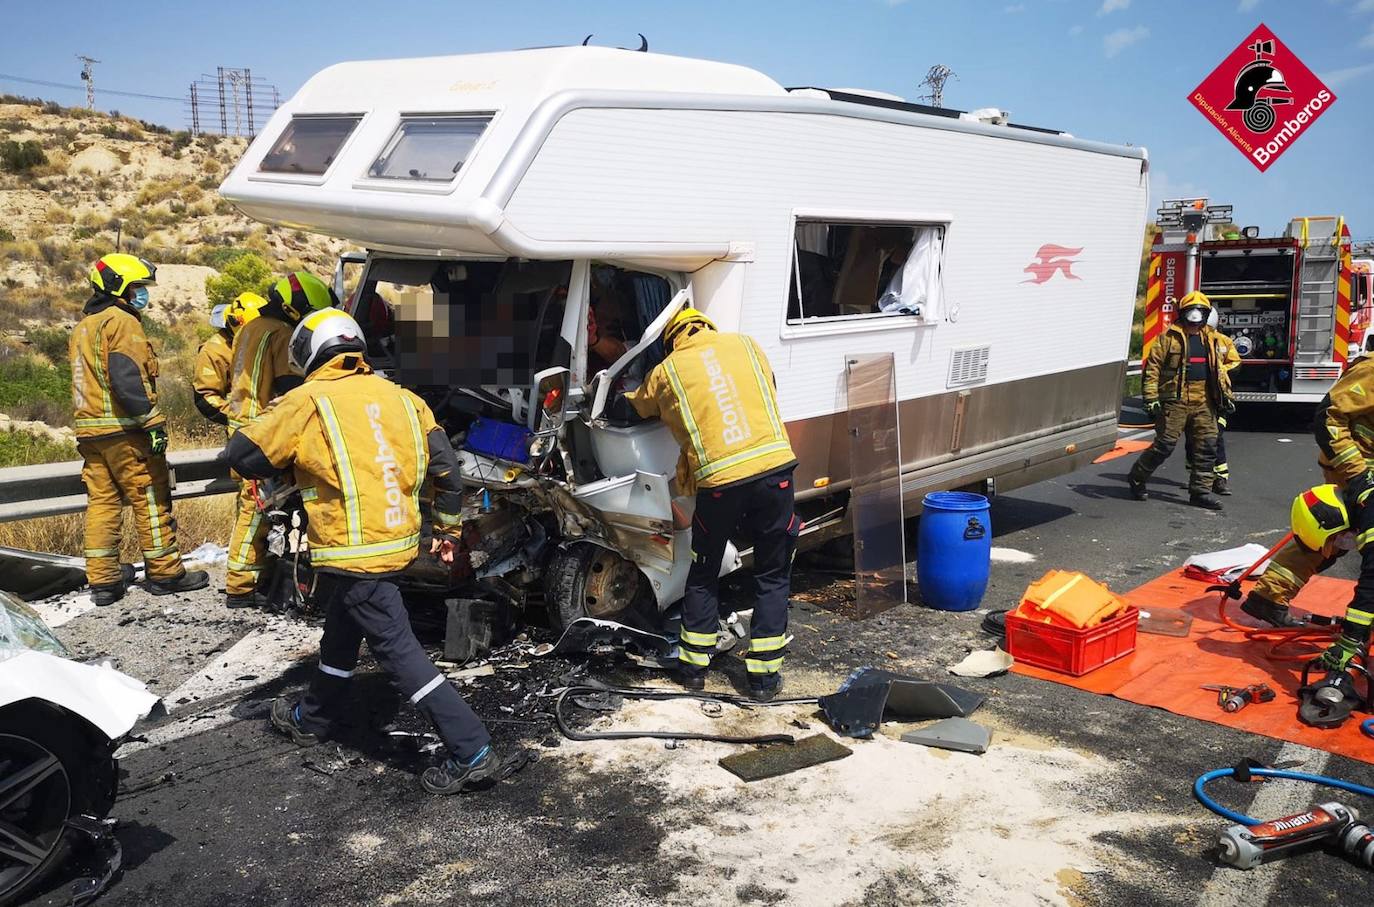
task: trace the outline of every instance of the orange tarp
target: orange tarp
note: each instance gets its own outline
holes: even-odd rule
[[[1181,569],[1158,578],[1124,595],[1127,601],[1145,611],[1161,607],[1181,609],[1195,618],[1188,637],[1173,637],[1139,633],[1136,652],[1079,678],[1018,664],[1014,672],[1051,681],[1282,740],[1290,741],[1374,764],[1374,739],[1364,736],[1358,728],[1366,714],[1358,710],[1340,729],[1320,730],[1299,723],[1296,714],[1302,662],[1273,661],[1269,656],[1272,642],[1248,640],[1221,624],[1216,613],[1219,593],[1206,591],[1206,584],[1183,577]],[[1333,616],[1342,614],[1352,595],[1353,582],[1320,576],[1314,578],[1293,602],[1297,609]],[[1205,684],[1226,684],[1241,687],[1265,682],[1278,694],[1272,703],[1251,703],[1237,713],[1224,713],[1217,705],[1217,693],[1199,688]],[[1228,604],[1228,615],[1238,623],[1253,624],[1234,601]]]
[[[1151,446],[1152,441],[1144,440],[1125,440],[1117,442],[1114,448],[1101,455],[1092,462],[1096,465],[1133,453],[1140,452]]]

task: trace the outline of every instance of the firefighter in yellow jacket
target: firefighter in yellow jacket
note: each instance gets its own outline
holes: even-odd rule
[[[1152,345],[1144,367],[1142,394],[1147,412],[1156,419],[1156,437],[1151,447],[1143,452],[1131,469],[1128,480],[1131,493],[1138,500],[1147,500],[1146,481],[1172,453],[1180,437],[1187,433],[1193,450],[1189,488],[1191,505],[1217,511],[1223,507],[1210,493],[1214,487],[1218,414],[1230,414],[1235,409],[1221,336],[1206,324],[1212,306],[1207,296],[1194,290],[1180,302],[1180,319]]]
[[[256,315],[259,308],[267,301],[256,294],[246,292],[241,294],[230,304],[217,306],[212,309],[209,321],[215,331],[199,348],[194,367],[193,387],[196,407],[207,420],[221,425],[228,425],[228,404],[232,364],[232,339],[238,328]]]
[[[266,478],[290,472],[305,501],[310,559],[316,573],[315,599],[327,611],[318,668],[305,697],[297,704],[278,698],[271,710],[272,724],[300,745],[311,745],[326,737],[341,714],[348,681],[357,666],[362,639],[407,698],[429,716],[450,753],[447,761],[422,773],[422,785],[432,793],[454,793],[494,777],[500,766],[485,727],[424,653],[415,638],[395,579],[416,557],[421,541],[421,487],[428,475],[434,482],[432,552],[451,563],[461,527],[460,468],[447,436],[421,398],[374,374],[364,359],[365,347],[360,328],[350,316],[334,308],[310,313],[295,330],[290,346],[291,365],[306,377],[305,383],[277,399],[263,414],[233,435],[224,453],[232,468],[247,478]]]
[[[673,317],[663,333],[667,357],[649,373],[642,386],[626,396],[640,416],[662,418],[682,448],[676,480],[680,492],[697,494],[692,526],[692,560],[685,589],[680,647],[680,680],[687,689],[703,690],[707,667],[717,644],[720,567],[729,536],[741,527],[753,535],[755,600],[747,665],[751,695],[762,702],[773,698],[782,683],[780,671],[785,653],[791,563],[800,523],[794,512],[793,472],[796,462],[776,398],[774,375],[759,345],[746,335],[719,332],[703,313],[688,307]]]
[[[305,272],[295,272],[278,280],[270,289],[265,303],[255,309],[257,313],[236,332],[232,347],[231,378],[227,414],[231,434],[253,421],[277,397],[302,382],[290,369],[288,352],[291,332],[307,313],[338,304],[333,290],[316,277]],[[226,605],[231,608],[263,606],[267,603],[258,592],[265,554],[265,540],[269,528],[259,508],[256,482],[241,483],[238,514],[229,543],[226,582]]]
[[[1313,425],[1314,436],[1319,450],[1318,462],[1325,480],[1341,488],[1351,512],[1352,522],[1357,528],[1366,515],[1374,520],[1374,512],[1366,505],[1374,488],[1374,357],[1363,357],[1350,366],[1332,387],[1317,409]],[[1242,605],[1246,613],[1277,626],[1297,626],[1303,623],[1288,612],[1291,601],[1313,575],[1330,567],[1345,551],[1328,545],[1316,547],[1305,544],[1299,536],[1276,555]],[[1357,534],[1356,541],[1363,555],[1366,543],[1374,541],[1374,535]]]
[[[133,505],[149,592],[160,595],[203,588],[209,582],[205,571],[186,571],[180,559],[171,504],[169,474],[165,457],[168,442],[164,415],[157,409],[157,359],[140,322],[149,297],[148,286],[155,283],[155,267],[139,257],[118,253],[103,256],[89,272],[94,292],[69,340],[76,436],[83,461],[82,479],[87,495],[84,538],[87,577],[96,605],[107,606],[122,598],[133,575],[132,568],[120,567],[121,519],[124,504]]]
[[[213,308],[210,314],[209,322],[214,331],[199,347],[193,369],[193,380],[194,402],[200,414],[210,421],[222,425],[227,425],[226,407],[230,373],[232,332],[227,321],[228,305],[218,305]]]

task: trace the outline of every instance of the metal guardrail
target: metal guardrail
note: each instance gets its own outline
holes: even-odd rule
[[[0,469],[0,522],[35,518],[84,511],[87,503],[84,487],[81,481],[82,461],[75,461]],[[172,498],[176,500],[202,496],[237,492],[237,485],[230,477],[224,465],[215,461],[219,448],[169,452],[168,460],[173,476]]]

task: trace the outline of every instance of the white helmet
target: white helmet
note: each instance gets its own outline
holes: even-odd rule
[[[1207,318],[1207,326],[1213,329],[1217,329],[1219,324],[1219,313],[1217,308],[1212,307]]]
[[[361,328],[353,318],[341,310],[330,307],[317,310],[306,316],[294,329],[289,346],[289,361],[292,369],[302,376],[307,375],[333,357],[344,352],[365,352],[366,346]]]

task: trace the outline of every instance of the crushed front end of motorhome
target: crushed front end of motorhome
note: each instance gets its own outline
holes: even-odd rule
[[[608,618],[638,608],[640,618],[651,617],[680,597],[690,556],[689,530],[675,512],[670,481],[679,451],[663,425],[639,419],[621,396],[663,357],[657,339],[663,324],[689,297],[681,274],[631,270],[600,262],[410,258],[379,253],[371,255],[347,302],[368,336],[368,357],[376,368],[422,395],[454,442],[467,491],[464,509],[465,553],[451,569],[422,558],[407,577],[416,591],[461,592],[522,604],[543,595],[553,624],[562,627],[581,617]],[[586,311],[567,303],[588,286]],[[739,565],[734,555],[723,566],[726,573]]]
[[[317,74],[275,114],[221,188],[223,196],[259,221],[341,237],[369,252],[346,296],[378,367],[425,397],[460,449],[467,495],[465,540],[472,554],[454,573],[426,561],[411,577],[415,589],[498,600],[532,602],[542,594],[556,624],[643,608],[655,617],[680,599],[689,562],[692,499],[673,482],[679,449],[663,424],[639,419],[622,398],[663,358],[660,331],[675,310],[690,301],[721,328],[755,337],[774,369],[782,415],[798,459],[795,488],[809,543],[846,528],[855,477],[888,475],[912,505],[930,490],[980,485],[1004,490],[1073,470],[1114,444],[1148,194],[1145,151],[854,92],[784,87],[756,71],[725,64],[594,46],[341,64]],[[852,392],[853,364],[862,360],[891,382],[865,404]],[[747,558],[749,540],[738,538],[719,568],[727,574]],[[855,441],[853,425],[884,427]]]

